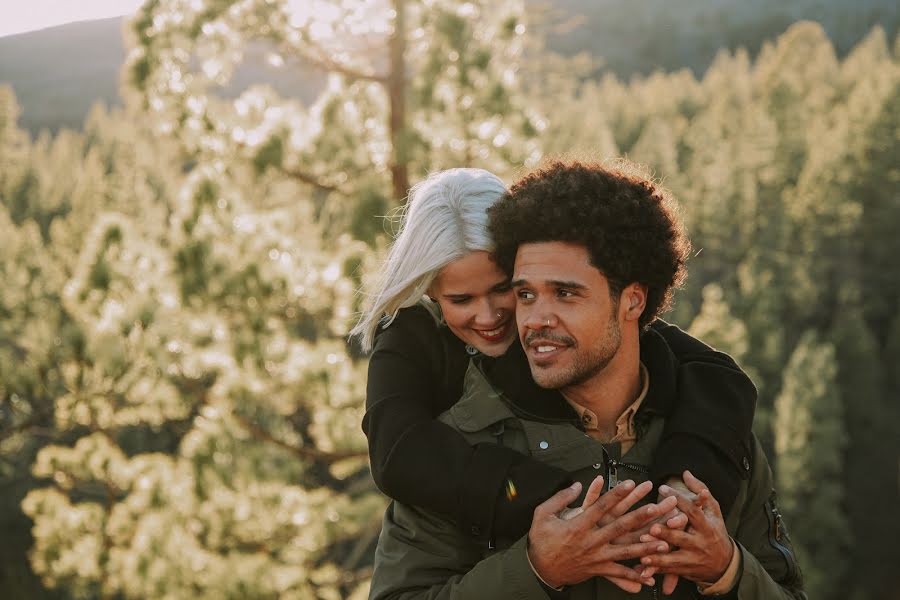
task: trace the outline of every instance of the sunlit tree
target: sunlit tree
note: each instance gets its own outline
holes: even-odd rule
[[[834,346],[820,341],[814,332],[807,332],[794,350],[784,372],[784,384],[775,404],[774,426],[777,461],[776,477],[783,510],[802,560],[807,590],[811,597],[826,598],[841,598],[843,593],[837,585],[841,580],[847,563],[842,560],[849,546],[851,532],[846,516],[845,497],[850,491],[845,484],[844,450],[847,442],[844,420],[845,412],[837,382],[837,369]]]
[[[890,528],[882,527],[884,544],[848,545],[850,530],[862,540],[881,525],[879,511],[895,502],[897,443],[885,428],[896,421],[900,289],[896,272],[898,43],[876,30],[842,61],[814,23],[796,25],[752,59],[747,51],[723,52],[700,80],[687,70],[622,81],[609,74],[591,80],[595,63],[546,55],[519,1],[398,0],[198,1],[152,0],[128,26],[127,112],[93,111],[82,130],[31,139],[14,124],[19,109],[11,93],[0,87],[0,335],[0,478],[6,522],[33,534],[11,538],[46,585],[60,595],[89,598],[336,598],[364,596],[384,500],[370,482],[360,428],[365,363],[346,338],[361,287],[387,237],[380,219],[427,170],[462,165],[486,166],[509,178],[514,168],[547,152],[584,151],[645,161],[675,194],[698,252],[671,318],[740,360],[760,388],[757,431],[773,453],[785,510],[815,590],[852,590],[854,600],[876,596],[891,580],[872,557],[893,559]],[[290,98],[281,84],[246,87],[241,64],[261,56],[286,79],[307,78],[305,95]],[[848,496],[842,485],[852,480],[881,496],[877,502]],[[884,472],[868,478],[870,455]]]
[[[296,0],[277,2],[265,0],[235,0],[222,2],[154,1],[146,3],[130,26],[132,44],[126,72],[136,101],[152,114],[161,132],[176,133],[191,158],[219,160],[224,156],[243,158],[261,171],[271,168],[333,198],[329,205],[332,213],[348,214],[348,202],[370,218],[404,199],[410,185],[430,170],[461,165],[476,165],[502,172],[538,155],[535,136],[545,123],[520,92],[519,69],[527,36],[521,0],[490,2],[475,0]],[[254,86],[241,90],[237,98],[225,98],[219,93],[249,52],[261,48],[288,79],[314,70],[328,75],[323,90],[308,107],[280,95],[268,86]]]

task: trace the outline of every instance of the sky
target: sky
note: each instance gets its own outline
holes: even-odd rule
[[[142,0],[0,0],[0,37],[64,24],[77,21],[98,19],[119,16],[132,13],[142,4]]]

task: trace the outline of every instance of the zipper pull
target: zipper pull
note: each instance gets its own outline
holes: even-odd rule
[[[617,461],[611,458],[608,461],[608,490],[612,490],[618,483],[617,467],[618,465]]]

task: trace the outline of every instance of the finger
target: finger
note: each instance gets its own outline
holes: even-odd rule
[[[662,590],[664,595],[670,595],[674,592],[675,588],[678,584],[679,576],[674,574],[665,574],[663,578],[663,583]]]
[[[665,524],[668,528],[683,530],[687,526],[688,522],[688,518],[685,513],[679,512],[679,513],[666,521]]]
[[[697,546],[697,541],[694,535],[682,531],[677,529],[670,529],[656,524],[651,527],[650,535],[673,546],[680,548],[693,548]]]
[[[601,517],[597,524],[600,527],[607,525],[623,514],[627,513],[631,507],[652,490],[652,483],[648,481],[639,485],[627,496]],[[636,542],[641,534],[649,531],[649,525],[646,525],[643,531],[636,531],[631,535],[626,537],[633,538]],[[674,509],[671,513],[658,518],[662,521],[674,515],[677,509]],[[613,543],[624,543],[624,539],[617,539]],[[643,489],[648,486],[650,489]]]
[[[534,515],[535,519],[541,518],[546,519],[551,517],[555,517],[572,502],[575,501],[580,493],[582,486],[580,482],[575,482],[574,484],[558,492],[542,503],[535,508]]]
[[[618,517],[628,512],[629,509],[652,490],[652,482],[646,481],[637,486],[624,498],[608,511],[607,516]]]
[[[643,586],[642,582],[615,577],[607,576],[606,578],[615,585],[626,592],[633,594],[640,592]]]
[[[699,506],[704,507],[708,507],[712,513],[718,516],[721,516],[721,510],[717,501],[707,487],[698,494],[698,498],[695,503]]]
[[[668,553],[660,553],[644,556],[640,559],[642,565],[649,567],[651,566],[656,568],[658,573],[666,574],[668,573],[685,574],[697,566],[698,560],[696,553],[682,549]]]
[[[598,500],[602,493],[604,481],[603,476],[597,476],[591,483],[587,491],[581,507],[584,510]]]
[[[602,576],[609,579],[613,578],[625,581],[630,581],[640,585],[642,582],[648,585],[653,585],[653,581],[652,577],[643,577],[641,573],[644,567],[631,568],[615,562],[603,562],[598,564],[594,574],[598,576]]]
[[[605,562],[610,561],[620,562],[660,553],[667,553],[670,549],[668,544],[662,541],[654,541],[656,542],[627,544],[623,545],[605,545],[600,551],[596,553],[596,558]]]
[[[650,504],[630,512],[618,518],[598,530],[597,543],[605,543],[641,529],[660,515],[669,511],[675,504],[675,498],[668,498],[658,504]]]
[[[678,509],[686,515],[690,524],[694,527],[700,529],[704,528],[708,526],[707,520],[701,507],[696,505],[693,501],[684,494],[674,489],[667,486],[660,486],[660,493],[667,495],[667,499],[676,498]]]
[[[572,508],[566,507],[558,514],[559,518],[565,521],[570,520],[577,516],[583,512],[583,508],[581,507]]]
[[[586,508],[584,512],[579,518],[583,519],[582,525],[593,528],[604,514],[628,495],[635,487],[635,483],[630,480],[626,480],[610,490],[590,506]]]
[[[651,566],[646,567],[642,567],[641,574],[642,578],[649,578],[653,577],[656,573],[656,568]]]
[[[699,495],[703,490],[707,490],[708,488],[705,484],[693,475],[689,470],[685,470],[683,474],[683,479],[688,488],[694,493]]]

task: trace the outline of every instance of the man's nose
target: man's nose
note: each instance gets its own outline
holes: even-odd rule
[[[557,323],[556,315],[550,311],[534,305],[523,305],[519,304],[517,307],[517,321],[529,329],[536,330],[555,327]]]

